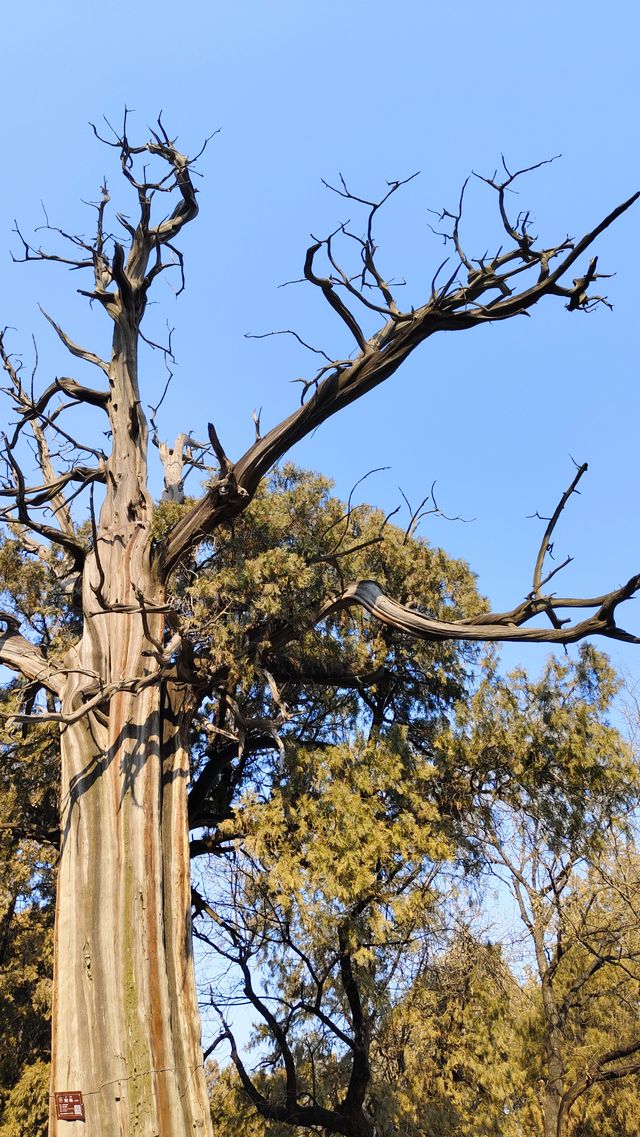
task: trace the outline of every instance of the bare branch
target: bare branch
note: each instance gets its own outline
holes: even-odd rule
[[[306,349],[314,353],[322,356],[331,366],[335,366],[335,361],[322,349],[315,348],[302,339],[298,333],[291,329],[281,329],[260,334],[250,333],[245,333],[245,339],[262,339],[282,335],[288,335],[292,336]]]
[[[25,417],[42,414],[51,398],[60,393],[64,393],[75,403],[82,403],[106,409],[110,397],[109,393],[84,386],[71,377],[57,377],[54,381],[38,398],[31,406],[31,410],[25,413]]]
[[[103,469],[86,467],[74,467],[74,468],[50,481],[38,486],[24,487],[23,492],[26,505],[30,508],[42,507],[55,499],[62,489],[71,482],[79,482],[82,488],[94,481],[104,482],[105,474]],[[0,488],[0,497],[15,497],[17,492],[15,487]]]
[[[520,215],[515,225],[510,222],[506,208],[505,193],[520,176],[530,173],[556,161],[562,155],[556,155],[551,158],[543,160],[533,165],[511,173],[507,167],[504,157],[502,155],[502,164],[507,177],[503,182],[497,182],[497,173],[491,178],[484,177],[474,172],[474,176],[497,191],[499,199],[499,208],[502,221],[507,234],[517,243],[524,258],[528,260],[531,255],[531,246],[535,238],[530,235],[528,231],[530,216],[529,212]]]
[[[0,516],[9,521],[15,520],[33,532],[37,533],[53,543],[58,544],[71,553],[75,567],[79,567],[83,562],[86,551],[81,541],[76,537],[72,526],[68,525],[60,529],[35,520],[30,514],[27,507],[27,489],[22,471],[11,450],[7,438],[3,435],[5,450],[5,455],[12,472],[14,480],[13,503],[0,512]],[[15,509],[16,517],[12,516]]]
[[[208,422],[208,433],[213,451],[218,461],[221,473],[223,477],[227,477],[233,465],[227,456],[223,448],[213,424],[214,423]]]
[[[402,488],[398,487],[411,516],[405,531],[403,544],[413,537],[423,517],[434,515],[449,521],[460,521],[466,524],[474,519],[465,519],[461,515],[451,516],[443,512],[439,506],[435,497],[435,490],[436,482],[435,479],[428,494],[424,497],[414,511]],[[430,500],[433,504],[431,508],[424,508]]]
[[[552,538],[555,527],[566,504],[573,493],[578,491],[577,486],[583,475],[587,472],[589,464],[585,463],[578,467],[577,472],[569,487],[564,493],[546,527],[536,559],[533,575],[532,590],[529,597],[536,600],[540,599],[540,590],[546,584],[560,571],[570,563],[572,558],[568,557],[542,579],[542,572],[545,559],[553,551]],[[552,624],[557,628],[561,626],[551,607],[548,612]]]
[[[56,695],[61,695],[64,681],[64,674],[53,666],[36,646],[19,633],[20,622],[12,614],[0,611],[0,621],[6,623],[7,631],[0,634],[0,664],[21,673],[26,679],[39,683]]]
[[[107,363],[94,353],[77,345],[47,312],[39,305],[41,311],[45,318],[53,328],[65,346],[72,355],[96,366],[106,374],[108,375],[109,371],[109,367]]]
[[[32,261],[48,261],[63,264],[72,269],[93,268],[93,260],[91,255],[87,258],[81,259],[64,257],[57,254],[47,252],[41,248],[35,249],[24,237],[18,226],[17,221],[14,221],[14,231],[20,239],[24,252],[22,257],[11,256],[14,263],[24,263]],[[80,247],[91,254],[91,247],[85,244],[80,238],[66,233],[60,229],[56,229],[46,224],[45,228],[50,229],[62,236],[73,245]]]
[[[531,255],[531,242],[526,220],[521,222],[515,247],[486,264],[481,260],[467,283],[454,285],[456,272],[439,291],[433,282],[428,302],[406,313],[401,321],[391,312],[386,323],[367,340],[358,322],[336,292],[336,281],[316,274],[314,260],[326,241],[316,241],[307,252],[304,277],[319,288],[355,338],[360,352],[353,359],[328,368],[327,374],[310,382],[315,390],[305,403],[251,446],[233,467],[237,492],[220,495],[215,484],[195,507],[180,520],[167,539],[163,556],[164,572],[170,572],[187,550],[221,524],[242,512],[254,494],[262,477],[292,446],[333,415],[389,378],[418,346],[438,331],[463,330],[526,313],[545,296],[558,294],[558,283],[584,251],[639,198],[638,192],[617,207],[577,243],[564,242]],[[538,275],[518,292],[508,284],[514,276],[530,270]],[[559,260],[553,272],[548,271],[551,260]]]
[[[304,266],[305,279],[320,288],[327,301],[340,317],[355,338],[357,344],[361,351],[366,350],[366,343],[363,331],[353,315],[340,298],[335,291],[334,284],[330,278],[318,277],[314,270],[314,260],[317,252],[325,245],[327,241],[316,241],[308,248]]]
[[[552,596],[529,602],[507,614],[483,614],[481,618],[471,618],[467,621],[444,621],[427,616],[388,597],[375,581],[363,581],[351,585],[339,596],[330,601],[318,614],[315,624],[340,611],[357,604],[387,626],[415,637],[433,641],[454,639],[463,641],[573,643],[593,634],[640,644],[640,638],[617,627],[614,617],[617,606],[640,591],[640,573],[630,579],[624,586],[607,594],[594,615],[576,624],[565,627],[547,629],[522,626],[540,612],[555,611],[565,605]],[[586,606],[586,601],[574,599],[573,606]]]
[[[129,692],[137,694],[158,682],[159,672],[155,670],[150,673],[123,678],[117,682],[92,684],[76,692],[75,701],[79,704],[71,711],[45,711],[33,714],[25,714],[18,712],[0,713],[0,717],[9,723],[34,723],[53,722],[68,726],[78,722],[119,692]],[[52,673],[42,670],[35,676],[42,685],[50,687],[56,694],[61,694],[63,687],[62,677],[67,673],[63,668]],[[173,639],[163,654],[163,663],[169,666],[171,656],[177,643]],[[4,662],[2,655],[4,637],[0,637],[0,661]],[[21,664],[6,663],[26,674]],[[111,611],[130,611],[130,609],[111,608]],[[147,608],[147,613],[153,609]]]

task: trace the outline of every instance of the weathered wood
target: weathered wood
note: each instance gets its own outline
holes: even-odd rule
[[[63,828],[56,928],[53,1065],[52,1090],[81,1090],[86,1104],[86,1136],[179,1137],[210,1132],[190,938],[189,850],[186,817],[188,759],[179,728],[180,712],[155,685],[138,694],[120,693],[112,697],[107,728],[86,717],[63,732]],[[122,630],[120,664],[130,653],[135,637],[130,626]],[[69,1137],[65,1124],[52,1118],[51,1137]]]
[[[72,720],[62,725],[62,786],[61,847],[55,933],[51,1137],[69,1137],[67,1123],[56,1118],[53,1106],[55,1092],[81,1091],[86,1110],[85,1137],[206,1137],[211,1127],[204,1073],[190,934],[190,892],[187,796],[189,761],[185,743],[192,703],[159,673],[164,633],[163,592],[154,567],[151,540],[152,503],[147,488],[147,426],[140,409],[137,379],[137,319],[129,306],[117,318],[109,376],[112,452],[107,464],[106,495],[83,577],[83,639],[67,656],[67,679],[62,695],[62,713]],[[85,698],[95,697],[96,684],[105,691],[104,703],[78,719],[73,718]]]

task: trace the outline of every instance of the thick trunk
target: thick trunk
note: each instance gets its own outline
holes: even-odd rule
[[[185,738],[189,717],[188,693],[171,682],[168,661],[162,661],[164,635],[163,592],[154,570],[150,537],[151,502],[146,491],[146,427],[140,414],[135,377],[135,342],[117,331],[111,372],[113,449],[107,470],[106,496],[83,578],[84,633],[67,658],[68,675],[61,708],[70,721],[87,701],[93,708],[62,726],[61,846],[55,940],[52,1085],[50,1137],[70,1137],[68,1121],[56,1119],[56,1093],[81,1092],[86,1118],[82,1133],[89,1137],[207,1137],[211,1130],[203,1064],[191,945],[189,855],[187,821],[188,755]],[[93,705],[100,686],[104,697],[99,707]]]
[[[157,684],[137,694],[121,692],[112,697],[106,724],[88,716],[64,730],[62,745],[63,779],[62,841],[56,929],[52,1092],[81,1091],[86,1114],[85,1137],[204,1137],[210,1130],[191,949],[189,860],[186,803],[189,760],[181,739],[179,698]],[[51,1137],[69,1137],[68,1122],[55,1119],[55,1100],[52,1096]],[[124,627],[120,646],[124,652],[128,633]]]

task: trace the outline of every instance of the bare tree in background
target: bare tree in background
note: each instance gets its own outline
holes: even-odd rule
[[[70,614],[63,646],[24,628],[18,601],[1,614],[0,662],[24,677],[12,723],[59,722],[62,771],[55,963],[51,1137],[69,1137],[65,1122],[56,1120],[53,1093],[70,1090],[83,1092],[87,1137],[177,1137],[210,1132],[191,948],[191,894],[189,872],[189,734],[192,718],[206,697],[218,711],[226,749],[242,749],[256,732],[276,736],[281,721],[246,723],[235,717],[227,672],[185,634],[172,580],[186,566],[198,572],[198,550],[206,541],[224,542],[226,527],[248,507],[265,475],[292,446],[327,419],[393,375],[417,347],[437,331],[462,331],[527,313],[544,297],[558,297],[571,312],[606,301],[590,292],[598,278],[597,259],[581,260],[597,239],[639,196],[620,204],[583,237],[541,247],[531,233],[528,214],[511,219],[505,196],[519,175],[508,172],[485,181],[495,196],[506,242],[496,255],[473,259],[461,244],[461,208],[441,215],[453,259],[434,274],[429,294],[403,310],[379,267],[373,229],[377,211],[403,184],[394,181],[380,202],[360,200],[342,182],[337,191],[366,212],[363,236],[344,228],[309,246],[303,276],[324,298],[354,339],[350,358],[327,361],[304,385],[301,404],[236,460],[227,455],[212,425],[206,445],[215,456],[215,473],[198,502],[185,508],[163,539],[154,539],[153,504],[148,487],[148,428],[138,384],[138,355],[147,300],[155,278],[169,269],[182,273],[179,234],[198,214],[191,159],[180,152],[160,121],[146,144],[133,146],[124,128],[106,140],[120,158],[122,173],[137,204],[136,218],[117,213],[118,238],[109,229],[110,197],[104,185],[92,239],[54,231],[67,240],[63,254],[35,247],[23,237],[23,259],[59,262],[84,275],[83,295],[103,310],[113,326],[112,354],[106,359],[79,345],[51,317],[47,317],[72,356],[95,366],[99,382],[92,388],[71,377],[57,377],[40,393],[26,380],[3,335],[0,348],[13,420],[3,450],[2,517],[23,558],[44,564]],[[459,622],[436,620],[387,596],[373,581],[353,581],[309,615],[309,627],[354,604],[399,631],[432,640],[572,642],[593,634],[638,642],[616,624],[617,607],[640,588],[640,575],[596,598],[557,597],[549,593],[543,566],[552,520],[526,597],[509,612],[479,613]],[[263,627],[247,646],[251,666],[271,683],[300,627]],[[205,447],[183,435],[165,451],[166,497],[179,501],[186,468],[199,463]],[[80,404],[104,416],[107,433],[74,440],[65,414]],[[358,272],[343,267],[338,249],[345,243],[358,253]],[[77,501],[84,492],[91,520],[78,526]],[[341,674],[335,685],[366,684],[367,677]],[[291,1083],[286,1104],[292,1119],[300,1107]],[[28,466],[34,453],[39,470],[32,484]],[[100,485],[100,511],[92,510],[95,484]],[[200,797],[207,784],[207,769],[200,773]],[[379,325],[373,335],[364,331],[373,317]],[[531,625],[542,613],[549,626]]]

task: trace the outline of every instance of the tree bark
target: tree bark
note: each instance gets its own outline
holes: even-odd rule
[[[106,719],[92,713],[62,729],[62,836],[55,943],[52,1092],[82,1091],[86,1114],[85,1137],[207,1137],[210,1127],[191,946],[189,858],[186,799],[190,765],[184,739],[189,712],[179,691],[155,682],[137,693],[121,690],[110,697]],[[92,628],[68,660],[71,669],[63,709],[73,713],[86,675],[100,661],[113,680],[158,668],[144,653],[150,649],[140,614],[96,613]],[[55,1119],[55,1099],[52,1095],[51,1137],[69,1137],[67,1123]],[[109,623],[111,635],[100,634]]]
[[[192,705],[186,690],[167,677],[162,658],[164,639],[163,590],[154,565],[151,538],[152,503],[146,487],[146,426],[137,397],[137,326],[123,318],[116,327],[109,377],[113,448],[107,467],[106,495],[83,576],[84,631],[79,644],[68,653],[66,685],[62,693],[62,740],[61,850],[55,935],[52,1080],[50,1137],[69,1137],[68,1122],[56,1118],[55,1093],[81,1091],[86,1115],[85,1137],[207,1137],[211,1128],[201,1046],[191,939],[187,798],[189,759],[186,739]]]
[[[546,1078],[542,1093],[542,1106],[544,1137],[566,1137],[566,1123],[561,1123],[561,1111],[566,1071],[562,1057],[562,1038],[558,1026],[558,1012],[548,967],[545,962],[542,934],[538,932],[535,946],[538,965],[540,973],[544,1023],[544,1037],[543,1041],[546,1067]]]

